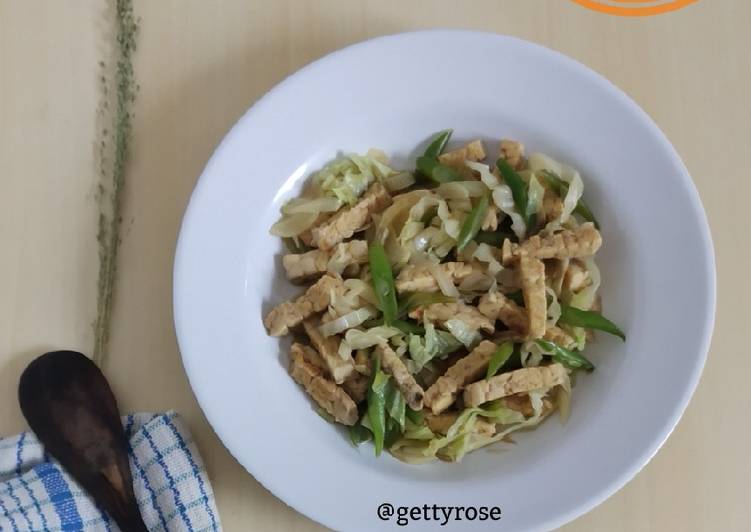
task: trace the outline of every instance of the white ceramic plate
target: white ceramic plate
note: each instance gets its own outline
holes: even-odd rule
[[[563,55],[514,38],[461,31],[431,31],[388,36],[352,46],[313,63],[278,85],[247,112],[217,149],[196,186],[182,225],[174,272],[175,327],[188,377],[206,416],[227,448],[256,479],[289,505],[320,523],[340,530],[395,529],[394,519],[382,522],[375,513],[380,503],[399,505],[501,506],[501,521],[451,522],[450,530],[478,529],[526,530],[555,528],[594,507],[632,478],[654,454],[677,423],[699,379],[711,336],[715,297],[714,259],[708,226],[696,191],[683,163],[659,129],[635,103],[602,77]],[[284,279],[280,263],[281,243],[267,233],[284,201],[295,195],[304,178],[340,152],[363,152],[374,146],[388,151],[399,165],[409,165],[430,134],[448,127],[455,128],[455,140],[513,138],[522,140],[531,151],[542,151],[581,170],[585,183],[585,197],[601,221],[605,243],[598,257],[604,278],[602,296],[607,315],[628,332],[627,344],[601,333],[587,351],[598,370],[577,380],[569,423],[551,419],[537,430],[518,436],[518,445],[473,452],[459,464],[404,465],[387,455],[374,459],[371,445],[352,448],[345,435],[315,415],[306,396],[286,373],[288,342],[266,337],[261,315],[296,292]],[[410,522],[410,530],[435,529],[436,522]]]

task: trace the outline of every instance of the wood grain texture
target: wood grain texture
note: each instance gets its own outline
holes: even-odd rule
[[[745,156],[751,144],[751,53],[751,3],[746,0],[702,1],[677,13],[651,18],[630,19],[594,13],[565,0],[476,0],[471,2],[424,0],[267,0],[263,1],[139,0],[135,9],[142,19],[136,67],[140,87],[136,115],[110,355],[106,370],[123,410],[177,409],[187,417],[209,469],[226,530],[314,530],[321,528],[279,502],[236,464],[207,425],[190,391],[177,352],[171,313],[171,272],[176,234],[193,184],[222,135],[253,102],[294,70],[335,49],[373,36],[428,27],[460,27],[516,35],[566,53],[609,78],[631,96],[655,119],[684,159],[700,193],[712,227],[719,273],[717,323],[707,368],[687,412],[666,445],[640,474],[610,500],[564,528],[571,531],[664,531],[745,530],[751,517],[751,492],[746,482],[751,475],[751,428],[745,423],[751,404],[745,381],[751,370],[751,358],[746,351],[746,331],[751,319],[750,249],[744,200],[751,192]],[[15,402],[15,382],[29,356],[52,347],[89,349],[95,305],[96,253],[93,191],[97,61],[102,51],[102,13],[92,3],[0,2],[0,303],[0,434],[23,428]]]

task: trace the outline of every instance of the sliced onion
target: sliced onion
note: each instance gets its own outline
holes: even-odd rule
[[[441,184],[435,191],[440,197],[451,200],[456,200],[481,197],[488,192],[488,187],[482,181],[473,180],[469,181],[456,181]]]
[[[377,311],[371,307],[363,307],[342,316],[334,320],[322,324],[319,328],[320,333],[325,337],[332,336],[343,332],[347,330],[360,325],[367,320],[377,315]]]
[[[371,148],[366,152],[366,156],[379,162],[386,165],[389,164],[389,158],[387,154],[382,150],[378,148]]]
[[[351,349],[365,349],[385,342],[390,338],[397,335],[402,334],[400,330],[392,327],[380,326],[363,331],[356,329],[351,329],[346,332],[345,339]]]
[[[315,198],[295,198],[289,201],[282,207],[281,212],[288,215],[303,213],[310,213],[335,212],[342,206],[342,202],[338,198],[326,196]]]
[[[318,213],[298,213],[284,216],[270,228],[270,234],[283,238],[288,237],[295,237],[311,227],[315,222],[319,215]]]
[[[565,423],[569,419],[570,413],[571,391],[571,382],[567,374],[563,384],[558,387],[556,395],[556,405],[557,403],[561,423]]]
[[[409,172],[401,172],[383,180],[384,186],[391,192],[399,191],[411,187],[416,181],[414,175]]]
[[[550,287],[545,286],[546,294],[552,297],[552,300],[547,309],[547,327],[555,326],[559,319],[561,314],[561,307],[556,294],[554,290]]]
[[[469,161],[465,161],[465,165],[473,170],[477,171],[480,175],[481,182],[485,184],[489,189],[492,189],[499,185],[500,183],[499,179],[491,172],[489,166],[478,162]]]
[[[456,298],[460,297],[460,293],[453,283],[449,276],[440,268],[440,266],[431,262],[432,263],[428,263],[428,268],[431,274],[435,279],[442,293],[447,296]]]

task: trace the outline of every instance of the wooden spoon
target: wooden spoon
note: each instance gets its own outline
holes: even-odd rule
[[[124,532],[143,532],[148,531],[139,512],[132,485],[132,478],[128,460],[128,447],[115,398],[104,375],[92,361],[81,353],[70,351],[57,351],[44,354],[30,363],[21,376],[19,387],[19,400],[21,409],[28,423],[48,452],[60,462],[68,472],[115,521]]]

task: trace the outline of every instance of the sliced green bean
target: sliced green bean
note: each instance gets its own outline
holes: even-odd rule
[[[551,351],[553,360],[573,369],[584,369],[588,371],[593,371],[596,367],[580,353],[566,349],[550,341],[540,339],[536,341],[538,345],[547,351]]]
[[[437,159],[429,157],[423,155],[417,158],[416,165],[419,172],[426,177],[439,184],[444,183],[461,180],[461,178],[458,173],[451,168],[440,163]]]
[[[397,304],[393,273],[387,256],[382,244],[378,243],[374,243],[369,246],[369,261],[374,289],[386,325],[391,325],[397,317]]]
[[[436,159],[441,155],[453,132],[451,128],[438,133],[426,149],[424,153],[424,156]]]
[[[612,334],[619,337],[625,341],[626,337],[624,333],[619,327],[599,313],[580,309],[563,304],[561,304],[561,313],[559,318],[559,322],[572,326],[598,330]]]
[[[489,195],[485,194],[479,198],[477,203],[472,209],[462,224],[457,241],[457,250],[460,252],[473,240],[481,228],[489,205]]]
[[[489,362],[486,375],[486,379],[489,379],[497,373],[510,358],[514,350],[514,344],[511,342],[503,342],[498,348],[491,358]]]

